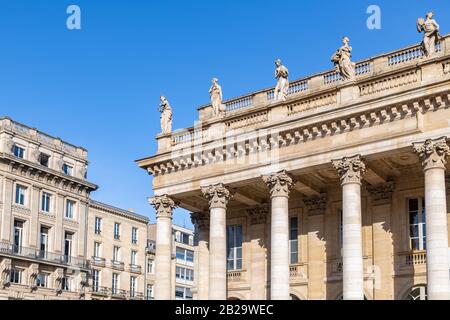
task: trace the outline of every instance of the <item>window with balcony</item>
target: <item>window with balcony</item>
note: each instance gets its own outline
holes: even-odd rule
[[[102,218],[98,217],[95,217],[95,224],[94,226],[95,230],[95,234],[100,235],[102,230]]]
[[[137,278],[133,276],[131,276],[130,279],[130,297],[135,297],[136,295],[136,288]]]
[[[10,282],[16,284],[21,284],[22,282],[22,270],[17,268],[12,268],[10,272]]]
[[[94,242],[94,258],[100,258],[101,256],[101,243],[99,242]]]
[[[120,238],[120,224],[118,223],[114,223],[114,239],[119,240]]]
[[[290,224],[289,229],[290,227],[289,241],[290,259],[290,263],[293,264],[297,264],[298,262],[298,218],[296,217],[291,217],[289,222]]]
[[[73,166],[72,166],[68,164],[64,164],[63,166],[63,170],[64,174],[71,176],[73,176]]]
[[[47,254],[48,250],[49,251],[48,247],[49,243],[49,232],[50,228],[49,227],[41,226],[40,231],[40,257],[42,258],[46,258]]]
[[[40,165],[47,167],[49,167],[49,163],[50,157],[49,155],[42,153],[40,153],[39,157],[39,161]]]
[[[117,273],[113,273],[112,276],[112,294],[117,294],[118,292],[119,275]]]
[[[66,208],[65,217],[69,219],[73,219],[74,218],[74,214],[75,202],[71,200],[66,200]]]
[[[242,225],[235,225],[233,226],[227,226],[227,270],[238,270],[242,269]]]
[[[113,249],[113,260],[114,262],[118,262],[120,261],[119,258],[120,248],[116,246],[114,246]]]
[[[64,253],[65,261],[66,263],[70,263],[72,255],[73,239],[74,236],[73,233],[67,232],[65,232],[64,237]]]
[[[186,262],[193,262],[194,260],[194,252],[190,250],[179,247],[176,247],[176,258],[180,260],[182,260]]]
[[[41,211],[48,213],[50,212],[51,208],[51,194],[50,194],[46,192],[42,192],[41,201]]]
[[[15,203],[19,205],[25,206],[25,202],[26,198],[27,187],[22,186],[20,185],[16,185]]]
[[[22,250],[22,246],[24,231],[24,222],[20,220],[14,220],[14,237],[13,242],[14,240],[13,249],[14,253],[16,253],[20,254]]]
[[[409,227],[410,249],[414,251],[421,250],[426,250],[426,240],[425,205],[425,200],[422,198],[413,198],[408,200]]]
[[[137,251],[133,251],[132,249],[131,254],[131,265],[136,266],[137,264]]]
[[[48,275],[43,273],[41,273],[37,275],[36,282],[37,287],[47,288]]]
[[[138,229],[135,227],[133,227],[132,230],[132,235],[131,240],[132,238],[132,244],[137,244],[138,240]]]
[[[13,148],[13,153],[15,157],[23,159],[25,155],[25,149],[17,145],[14,145]]]

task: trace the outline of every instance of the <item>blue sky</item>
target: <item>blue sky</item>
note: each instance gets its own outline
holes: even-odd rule
[[[354,60],[358,60],[418,42],[422,39],[415,29],[415,19],[434,9],[443,34],[450,33],[450,2],[441,0],[404,0],[386,1],[344,0],[339,1],[257,0],[188,1],[100,0],[0,0],[0,115],[4,115],[88,149],[90,158],[89,179],[101,187],[93,195],[94,199],[127,209],[131,208],[155,221],[154,212],[145,199],[152,194],[150,176],[136,166],[134,160],[154,154],[156,150],[155,136],[159,131],[158,99],[164,93],[174,109],[174,129],[191,126],[197,118],[197,107],[208,102],[208,91],[212,77],[219,77],[226,99],[273,85],[274,58],[281,58],[290,71],[290,78],[294,79],[332,68],[330,58],[345,34],[350,37],[354,52]],[[66,9],[71,3],[81,7],[82,30],[69,31],[66,27]],[[366,9],[371,3],[381,7],[382,30],[368,30]],[[189,215],[178,209],[174,218],[175,223],[190,226]]]

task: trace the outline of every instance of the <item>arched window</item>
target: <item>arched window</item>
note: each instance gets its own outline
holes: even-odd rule
[[[292,294],[290,294],[291,300],[300,300],[296,295]]]
[[[419,285],[412,288],[405,298],[405,300],[427,300],[427,289],[426,285]]]

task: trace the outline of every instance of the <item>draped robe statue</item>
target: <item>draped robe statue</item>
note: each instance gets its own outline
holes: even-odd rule
[[[434,14],[435,13],[431,12],[427,14],[425,19],[421,18],[417,19],[417,28],[420,33],[424,32],[424,38],[422,44],[424,55],[427,57],[433,56],[436,51],[436,45],[440,37],[439,32],[439,26],[437,22],[433,18]]]
[[[210,95],[211,105],[213,109],[214,116],[218,116],[224,112],[225,112],[225,107],[222,103],[223,99],[221,86],[218,83],[218,79],[213,77],[212,81],[212,85],[209,91]]]
[[[161,113],[160,118],[161,130],[162,134],[167,134],[171,133],[172,129],[172,109],[169,103],[165,97],[161,95],[160,99],[159,112]]]
[[[276,68],[275,73],[275,77],[277,80],[277,84],[275,88],[275,93],[274,91],[276,101],[285,101],[287,97],[289,86],[289,82],[288,77],[289,73],[287,68],[283,65],[280,59],[277,59],[275,62]]]
[[[350,41],[348,37],[344,37],[342,41],[343,41],[343,46],[340,47],[332,57],[331,60],[335,65],[342,78],[345,80],[351,80],[355,78],[355,64],[351,61],[352,51],[352,47],[348,45]]]

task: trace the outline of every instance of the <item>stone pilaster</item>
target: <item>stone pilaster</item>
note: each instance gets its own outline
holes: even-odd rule
[[[445,175],[445,166],[447,158],[450,154],[450,147],[448,146],[446,137],[435,139],[429,139],[423,142],[414,143],[413,147],[416,153],[418,154],[423,166],[425,178],[425,206],[426,218],[427,270],[428,299],[432,300],[446,300],[450,299],[450,282],[449,271],[448,240],[447,213]]]
[[[172,266],[171,268],[172,242],[172,220],[173,210],[176,206],[176,202],[167,195],[163,195],[161,196],[156,196],[149,199],[149,203],[155,207],[157,220],[156,233],[155,271],[156,276],[155,283],[155,300],[171,300],[172,296],[171,277]]]
[[[207,186],[201,188],[203,195],[208,199],[210,207],[210,237],[209,248],[210,252],[209,259],[209,300],[226,300],[227,296],[227,269],[226,265],[227,261],[226,242],[226,208],[231,196],[230,192],[223,184],[219,183],[219,184]]]
[[[197,290],[197,300],[208,300],[209,294],[208,295],[209,283],[209,250],[208,246],[209,242],[209,228],[210,224],[209,213],[205,212],[196,212],[191,214],[191,220],[195,227],[196,233],[196,253],[195,257],[196,273],[194,276],[196,284]]]
[[[270,175],[263,176],[263,180],[267,185],[270,191],[271,199],[271,276],[271,300],[290,300],[289,287],[289,204],[289,192],[293,185],[293,180],[289,174],[284,170]]]
[[[363,267],[362,240],[361,194],[361,178],[367,168],[359,155],[336,160],[332,160],[332,164],[339,174],[343,191],[342,190],[343,198],[343,215],[342,219],[343,227],[343,242],[342,246],[343,262],[343,296],[344,300],[364,300],[363,280],[364,276]]]
[[[251,291],[251,300],[266,300],[267,298],[266,288],[267,276],[267,265],[266,260],[267,250],[265,245],[266,231],[266,224],[269,213],[268,205],[261,205],[247,210],[250,224],[251,252],[252,252],[250,270],[251,277],[250,281]]]

